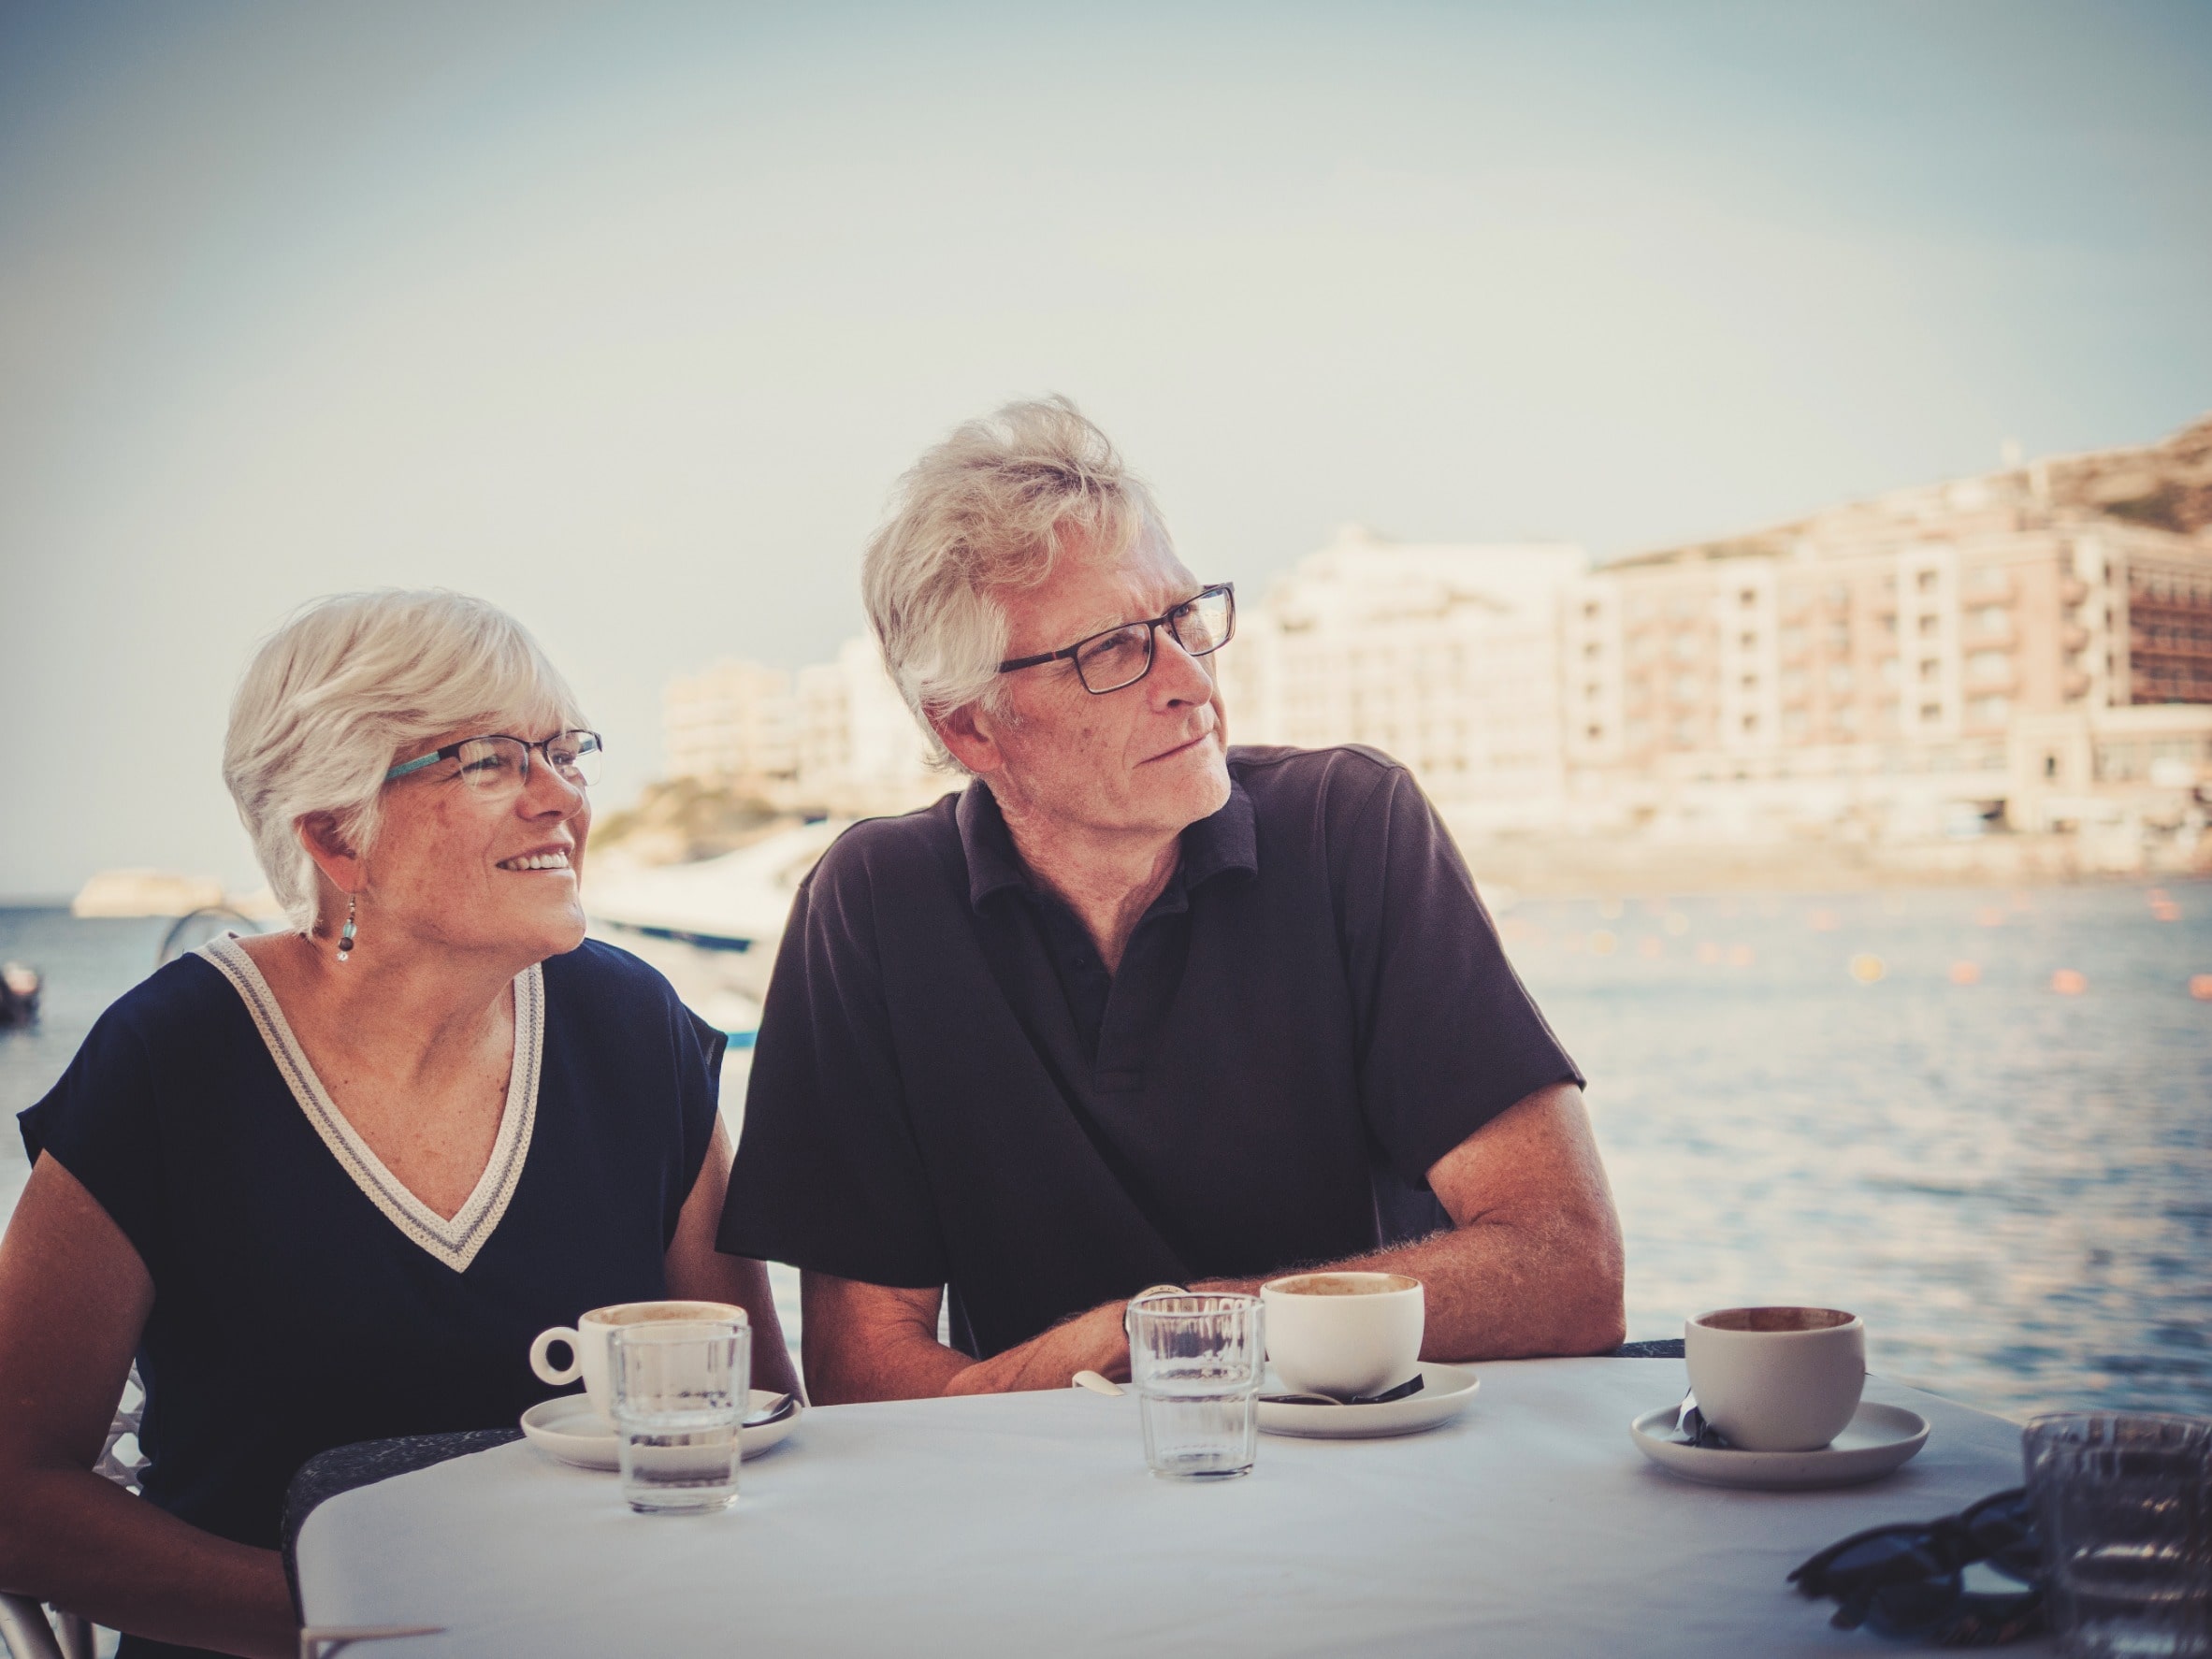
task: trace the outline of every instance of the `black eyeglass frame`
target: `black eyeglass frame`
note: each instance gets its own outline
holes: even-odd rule
[[[583,791],[590,786],[585,781],[570,778],[550,754],[550,746],[568,737],[589,739],[588,744],[577,744],[576,755],[606,752],[601,735],[586,729],[571,729],[536,743],[509,733],[484,733],[444,746],[428,754],[388,769],[383,781],[389,783],[444,759],[457,758],[470,744],[494,739],[515,743],[524,752],[522,783],[527,786],[532,751],[543,757],[547,767],[571,787]]]
[[[1802,1595],[1840,1603],[1830,1623],[1844,1630],[1865,1624],[1885,1637],[1931,1637],[1942,1645],[1988,1645],[2035,1632],[2042,1627],[2044,1593],[2035,1525],[2024,1490],[2016,1488],[1981,1499],[1958,1514],[1921,1523],[1895,1523],[1864,1530],[1824,1549],[1787,1575]],[[1964,1567],[1983,1562],[2020,1585],[2017,1591],[1968,1591],[1964,1583]],[[1855,1552],[1868,1558],[1849,1565]]]
[[[1151,672],[1157,657],[1156,631],[1164,625],[1180,648],[1194,658],[1211,655],[1235,637],[1236,605],[1233,582],[1210,584],[1155,618],[1121,623],[1090,635],[1064,649],[1004,661],[997,666],[999,674],[1016,671],[1063,659],[1075,660],[1078,681],[1092,695],[1105,695],[1142,682]],[[1147,651],[1144,668],[1132,678],[1111,686],[1092,687],[1083,673],[1078,653],[1098,641],[1134,628],[1145,628]],[[1227,601],[1228,620],[1220,639],[1197,650],[1185,643],[1173,620],[1177,613],[1218,594]]]

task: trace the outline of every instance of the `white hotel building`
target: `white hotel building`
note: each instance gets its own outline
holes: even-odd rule
[[[1241,593],[1236,639],[1218,656],[1233,742],[1367,744],[1403,759],[1462,833],[1631,830],[1680,840],[1813,834],[1913,838],[1999,822],[2032,830],[2162,813],[2181,826],[2212,779],[2212,529],[2175,489],[2212,489],[2212,421],[2158,445],[2166,470],[2145,472],[2142,450],[2063,458],[1878,497],[1744,535],[1633,556],[1595,569],[1574,546],[1401,544],[1352,527],[1261,591]],[[666,709],[672,773],[775,781],[789,799],[839,813],[901,810],[949,786],[864,637],[795,677],[732,662],[671,684]]]

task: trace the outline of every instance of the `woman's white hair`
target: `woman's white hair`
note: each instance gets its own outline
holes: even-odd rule
[[[381,792],[388,768],[432,739],[485,721],[569,729],[584,724],[573,695],[536,642],[515,618],[482,600],[443,590],[386,590],[327,597],[304,607],[264,642],[246,671],[234,699],[224,752],[223,772],[272,891],[297,926],[311,930],[317,916],[316,868],[300,843],[296,826],[311,815],[326,814],[355,853],[368,853],[377,833]]]
[[[890,678],[935,743],[932,722],[969,704],[1004,707],[998,665],[1006,656],[1008,626],[995,590],[1040,584],[1064,554],[1116,559],[1147,533],[1167,545],[1164,527],[1148,486],[1128,470],[1105,434],[1064,397],[1010,403],[988,418],[966,423],[919,458],[894,491],[891,515],[870,541],[861,574],[864,603]],[[951,764],[939,742],[938,763]]]

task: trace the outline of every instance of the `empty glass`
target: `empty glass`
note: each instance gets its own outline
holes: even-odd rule
[[[741,1454],[740,1427],[749,1397],[749,1326],[741,1320],[648,1321],[616,1328],[609,1337],[609,1382],[619,1450],[623,1496],[639,1512],[699,1512],[724,1509],[736,1495]]]
[[[2163,1659],[2212,1655],[2212,1420],[2171,1415],[2086,1413],[2038,1417],[2023,1432],[2027,1488],[2042,1540],[2051,1624],[2071,1655],[2157,1655]]]
[[[1264,1378],[1265,1351],[1262,1306],[1258,1297],[1241,1294],[1192,1292],[1149,1296],[1131,1304],[1126,1313],[1133,1382],[1138,1393],[1147,1461],[1151,1472],[1162,1477],[1216,1479],[1249,1473],[1255,1458],[1258,1393]]]

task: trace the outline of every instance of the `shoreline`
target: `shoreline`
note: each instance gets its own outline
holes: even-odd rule
[[[1521,900],[1677,896],[1792,895],[1809,898],[1894,889],[2006,890],[2195,884],[2212,877],[2212,866],[2199,859],[2101,859],[2076,837],[1997,834],[1965,841],[1930,844],[1757,843],[1704,844],[1590,838],[1460,837],[1459,846],[1480,887]]]

